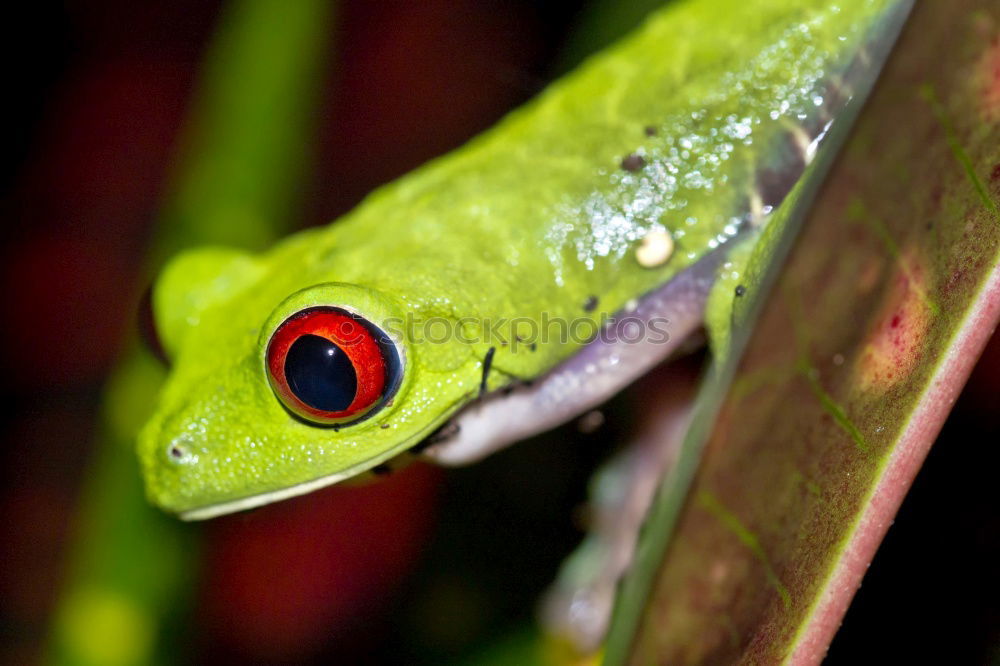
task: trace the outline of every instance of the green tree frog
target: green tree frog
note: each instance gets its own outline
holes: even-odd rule
[[[149,498],[184,519],[201,519],[277,501],[358,475],[412,449],[447,464],[468,462],[590,410],[655,365],[702,325],[707,297],[720,272],[739,273],[726,254],[735,244],[750,242],[795,184],[852,94],[857,75],[872,68],[867,50],[884,21],[909,3],[898,0],[676,0],[654,14],[632,35],[587,62],[469,144],[372,193],[357,209],[327,227],[298,232],[262,255],[215,247],[191,250],[171,260],[154,287],[153,304],[158,332],[173,366],[154,414],[139,437],[138,451]]]

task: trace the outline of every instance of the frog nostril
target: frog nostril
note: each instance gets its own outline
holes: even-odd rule
[[[197,462],[197,456],[193,455],[189,447],[186,442],[176,440],[169,443],[166,453],[171,462],[176,463],[192,463]]]

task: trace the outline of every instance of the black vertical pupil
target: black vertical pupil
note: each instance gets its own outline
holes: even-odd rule
[[[346,410],[353,401],[357,391],[357,375],[352,363],[343,350],[331,341],[316,335],[302,335],[290,346],[285,359],[284,370],[287,383],[294,395],[305,404],[317,410],[337,412]]]

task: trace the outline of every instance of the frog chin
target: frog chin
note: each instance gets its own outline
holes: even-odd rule
[[[558,426],[597,407],[675,352],[701,327],[707,298],[728,248],[723,246],[709,254],[624,310],[603,333],[569,359],[533,382],[500,389],[465,407],[420,451],[421,455],[443,465],[463,465],[477,461],[508,445]],[[655,321],[667,322],[667,339],[649,334]],[[627,326],[641,326],[643,336],[636,341]]]
[[[189,508],[164,507],[185,521],[196,521],[209,519],[228,514],[252,509],[283,500],[307,494],[330,485],[358,478],[366,473],[371,473],[373,468],[386,468],[390,471],[409,462],[408,450],[412,448],[415,442],[425,440],[429,433],[440,427],[440,421],[427,423],[424,430],[413,435],[408,439],[381,453],[344,469],[325,475],[266,491]],[[447,420],[447,414],[440,419]],[[381,473],[376,469],[375,475]]]

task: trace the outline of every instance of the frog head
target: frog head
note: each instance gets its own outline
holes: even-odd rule
[[[315,280],[317,275],[330,275],[328,268],[313,274],[308,257],[286,251],[258,256],[222,249],[200,249],[182,254],[168,265],[153,289],[153,309],[158,331],[172,367],[153,416],[140,434],[138,450],[148,496],[157,505],[186,519],[200,519],[256,506],[300,494],[357,475],[401,453],[430,434],[475,391],[480,378],[479,361],[456,341],[422,347],[405,328],[407,303],[363,284]]]

